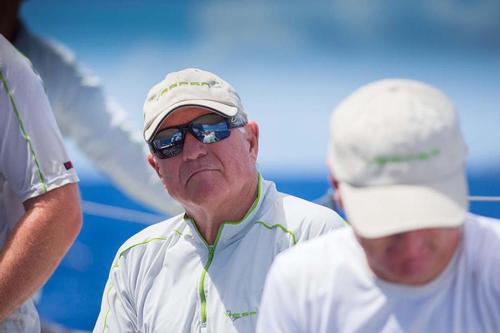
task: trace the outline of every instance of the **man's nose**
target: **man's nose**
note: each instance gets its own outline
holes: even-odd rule
[[[412,231],[404,235],[403,241],[403,250],[406,255],[414,256],[422,254],[426,249],[426,234],[419,231]]]
[[[182,152],[184,161],[185,160],[194,160],[205,155],[206,155],[207,151],[206,148],[206,144],[203,143],[199,141],[188,131],[187,130],[186,134],[183,147],[183,152]]]

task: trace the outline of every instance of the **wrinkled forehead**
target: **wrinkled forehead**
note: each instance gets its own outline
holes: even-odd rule
[[[198,106],[183,106],[176,109],[162,120],[160,127],[159,125],[159,130],[170,127],[181,125],[188,123],[197,118],[206,114],[212,113],[217,114],[215,110],[210,109],[206,107]]]

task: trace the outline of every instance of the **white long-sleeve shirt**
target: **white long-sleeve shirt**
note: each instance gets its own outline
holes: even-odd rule
[[[146,146],[139,131],[133,131],[123,110],[106,97],[97,78],[80,67],[71,53],[60,45],[34,35],[22,25],[16,36],[15,45],[18,50],[30,59],[36,72],[42,77],[56,120],[63,135],[72,138],[78,146],[94,164],[106,174],[124,192],[143,203],[162,212],[172,215],[182,212],[181,205],[171,198],[146,160]]]
[[[292,196],[279,193],[273,183],[260,178],[257,200],[241,221],[227,222],[220,228],[214,245],[208,245],[200,235],[193,221],[186,216],[180,215],[147,228],[131,238],[120,248],[114,262],[104,291],[100,315],[94,329],[94,333],[163,332],[189,333],[197,332],[254,333],[265,276],[275,256],[299,242],[310,239],[343,225],[343,220],[333,211]]]

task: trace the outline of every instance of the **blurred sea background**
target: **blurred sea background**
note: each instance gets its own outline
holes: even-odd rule
[[[131,123],[140,131],[142,124],[142,106],[148,90],[168,72],[188,67],[198,67],[217,73],[236,88],[250,117],[260,125],[259,167],[264,177],[276,181],[279,190],[312,200],[318,198],[328,189],[326,159],[329,113],[340,100],[363,84],[386,77],[399,77],[421,80],[437,86],[450,96],[459,110],[462,128],[469,147],[468,178],[471,195],[500,196],[500,0],[432,0],[410,1],[386,0],[305,0],[243,1],[77,0],[28,0],[23,5],[22,16],[28,27],[36,33],[61,42],[74,52],[78,60],[100,78],[108,94],[128,112]],[[44,288],[39,308],[42,317],[76,329],[91,330],[98,314],[103,289],[115,251],[129,237],[150,223],[161,220],[163,216],[133,201],[114,187],[107,177],[94,168],[73,143],[68,139],[68,148],[81,179],[81,191],[84,202],[84,226],[80,235],[56,272]],[[500,203],[483,203],[471,204],[473,212],[500,218]]]

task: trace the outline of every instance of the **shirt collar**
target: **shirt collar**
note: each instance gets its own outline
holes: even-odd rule
[[[222,224],[219,230],[214,244],[217,248],[224,247],[240,239],[246,234],[253,224],[261,214],[259,212],[261,211],[263,200],[270,188],[271,183],[264,180],[260,174],[258,174],[257,196],[252,205],[241,220],[237,221],[227,221]],[[206,242],[199,232],[193,219],[186,214],[184,214],[184,220],[190,227],[193,231],[193,234],[197,240],[208,246]]]

